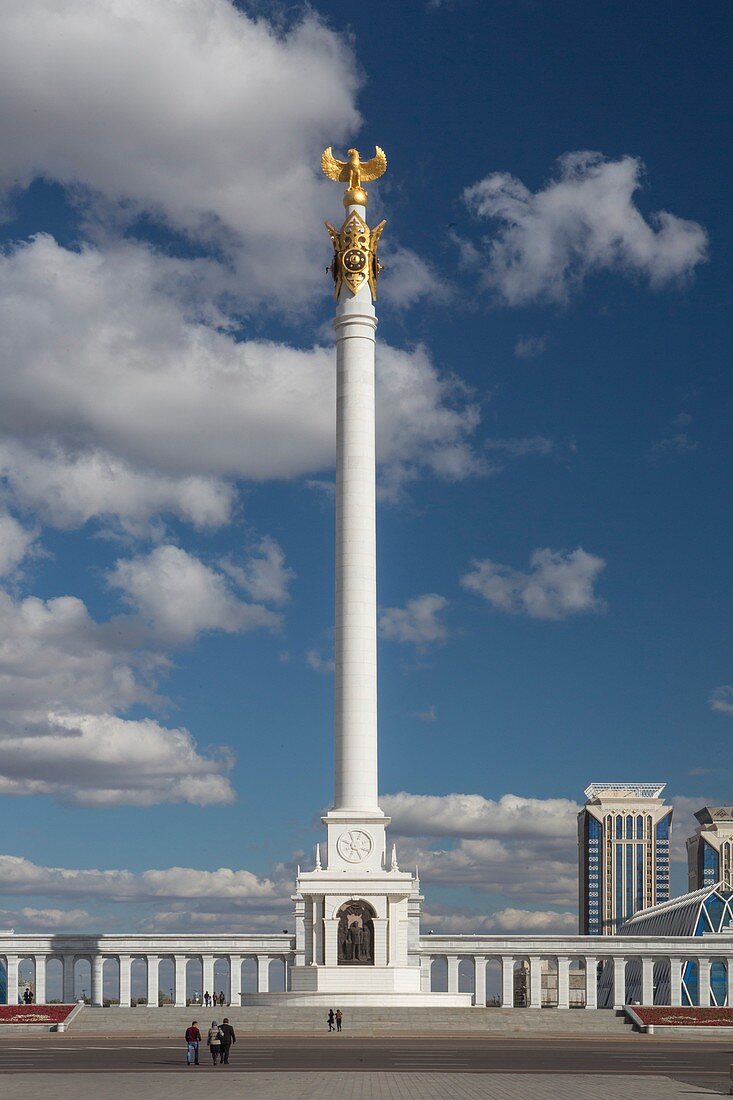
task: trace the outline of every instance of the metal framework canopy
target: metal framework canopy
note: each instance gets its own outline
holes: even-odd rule
[[[619,929],[619,935],[638,936],[672,936],[677,937],[701,936],[710,933],[729,933],[733,928],[733,891],[728,883],[721,881],[709,887],[683,895],[634,914]]]
[[[638,783],[610,782],[604,783],[596,782],[589,785],[583,792],[588,799],[594,799],[605,795],[615,797],[644,798],[659,798],[667,783]]]

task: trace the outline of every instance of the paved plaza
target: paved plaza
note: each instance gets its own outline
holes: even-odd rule
[[[259,1100],[326,1100],[330,1096],[370,1100],[450,1098],[471,1100],[475,1097],[540,1100],[598,1097],[602,1100],[640,1100],[728,1094],[732,1048],[726,1040],[708,1043],[630,1036],[624,1039],[553,1037],[479,1038],[475,1036],[388,1036],[368,1039],[328,1036],[244,1036],[234,1045],[229,1066],[213,1066],[203,1045],[200,1066],[186,1066],[183,1041],[134,1037],[113,1038],[54,1036],[34,1039],[20,1037],[0,1043],[0,1096],[21,1092],[25,1098],[131,1097],[139,1096],[183,1099],[215,1091],[217,1098],[255,1097]]]
[[[350,1072],[344,1073],[255,1073],[226,1080],[220,1075],[212,1079],[213,1070],[200,1068],[195,1079],[193,1070],[174,1075],[132,1073],[121,1076],[106,1074],[26,1074],[18,1085],[25,1100],[46,1100],[50,1095],[56,1100],[125,1100],[138,1095],[150,1100],[192,1100],[213,1091],[218,1100],[240,1100],[245,1096],[265,1100],[430,1100],[587,1100],[590,1096],[609,1100],[682,1100],[691,1097],[720,1095],[722,1091],[674,1080],[664,1076],[511,1074]]]

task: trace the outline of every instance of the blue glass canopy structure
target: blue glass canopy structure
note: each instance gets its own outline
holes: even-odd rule
[[[619,936],[645,936],[699,937],[720,934],[733,934],[733,890],[730,884],[722,881],[711,886],[669,900],[639,912],[626,921],[619,929]],[[699,981],[697,959],[687,959],[683,962],[681,999],[684,1006],[699,1006]],[[724,960],[715,960],[711,966],[710,983],[710,1005],[721,1007],[727,1005],[727,972]],[[642,967],[640,958],[628,958],[626,965],[626,1003],[642,1003]],[[670,976],[669,960],[659,959],[654,965],[655,1004],[669,1004]],[[606,967],[599,981],[599,1004],[608,1005],[613,999],[611,969]]]

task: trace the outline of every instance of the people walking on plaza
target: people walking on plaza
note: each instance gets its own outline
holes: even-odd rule
[[[234,1029],[225,1016],[220,1027],[221,1037],[221,1064],[229,1064],[230,1047],[236,1040]]]
[[[186,1059],[188,1065],[194,1064],[199,1066],[199,1047],[201,1040],[201,1034],[197,1024],[197,1020],[193,1020],[191,1026],[185,1030],[185,1039],[187,1046]]]
[[[334,1031],[334,1025],[335,1015],[333,1009],[330,1009],[328,1015],[328,1028],[329,1032]]]
[[[341,1032],[342,1028],[343,1012],[339,1009],[337,1009],[335,1014],[336,1026],[337,1032]]]
[[[211,998],[209,993],[207,990],[204,994],[204,1005],[209,1008]]]
[[[220,1006],[224,1006],[225,1002],[225,995],[223,991],[220,991],[219,995],[218,1002]]]
[[[221,1031],[217,1022],[214,1019],[208,1032],[207,1041],[212,1058],[213,1065],[217,1065],[221,1050]]]

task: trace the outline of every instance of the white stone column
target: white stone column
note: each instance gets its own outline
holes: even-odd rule
[[[566,956],[557,956],[558,978],[558,1008],[567,1009],[570,1007],[570,959]]]
[[[514,1007],[514,958],[510,956],[502,956],[501,960],[502,966],[502,1007],[507,1008]]]
[[[650,957],[642,957],[642,981],[641,1004],[644,1006],[653,1006],[654,1002],[653,972],[654,968],[654,959]]]
[[[213,996],[215,992],[214,987],[214,959],[213,955],[204,955],[202,958],[202,997],[204,992],[208,992]]]
[[[148,1007],[158,1007],[159,1003],[159,955],[147,955],[146,960],[147,1000]]]
[[[119,955],[119,1003],[120,1007],[130,1007],[131,999],[131,955]]]
[[[458,956],[450,954],[447,958],[447,991],[450,993],[457,993],[459,986],[459,965],[460,961]]]
[[[733,1007],[733,956],[729,955],[726,959],[727,994],[726,1003],[728,1007]]]
[[[174,1003],[176,1007],[186,1007],[186,973],[187,957],[184,955],[174,955]]]
[[[529,1002],[528,1007],[535,1008],[541,1008],[542,1004],[541,975],[541,960],[539,956],[530,956],[529,960],[530,964],[530,977]]]
[[[613,957],[613,1005],[614,1009],[619,1009],[623,1007],[625,1002],[625,969],[626,961],[624,957]]]
[[[104,1001],[103,979],[105,958],[101,955],[95,955],[92,960],[91,973],[91,996],[92,1004],[96,1006],[102,1006]]]
[[[681,987],[682,979],[682,958],[674,957],[669,959],[670,965],[670,1006],[675,1007],[680,1007],[682,991]]]
[[[7,999],[7,1005],[17,1005],[19,1002],[19,992],[18,988],[19,978],[19,957],[14,954],[7,954],[6,959]]]
[[[257,955],[257,989],[258,993],[265,992],[269,992],[269,965],[271,960],[269,956],[263,956]]]
[[[313,925],[313,943],[314,957],[313,961],[318,965],[324,965],[324,905],[323,898],[314,898],[313,903],[312,917]]]
[[[420,986],[421,992],[431,992],[431,974],[432,958],[429,956],[420,956]]]
[[[45,1004],[47,995],[46,986],[46,981],[47,969],[46,971],[47,957],[44,955],[34,955],[35,971],[35,988],[34,993],[36,1004]]]
[[[241,1006],[241,975],[242,957],[239,955],[229,955],[230,985],[230,1004],[233,1006]]]
[[[311,930],[308,920],[310,916],[310,905],[306,913],[306,904],[302,897],[298,897],[295,901],[294,913],[295,921],[295,950],[294,965],[303,966],[312,960],[306,954],[308,934]]]
[[[711,960],[708,958],[698,958],[698,1002],[700,1007],[709,1007],[711,998],[710,996],[711,990]]]
[[[373,917],[374,939],[374,965],[377,967],[386,967],[388,964],[388,922],[387,918],[381,918]]]
[[[62,958],[63,982],[63,1002],[67,1004],[73,1003],[75,998],[74,991],[74,971],[75,955],[71,954],[64,954]]]
[[[486,1007],[486,967],[487,961],[485,956],[474,956],[474,1006],[481,1007]]]
[[[594,956],[585,956],[585,991],[586,1009],[593,1010],[597,1009],[597,969],[598,959]]]
[[[338,965],[338,928],[340,923],[338,918],[323,918],[323,944],[324,962],[326,966],[333,967]]]
[[[376,316],[369,289],[365,284],[353,298],[345,287],[336,310],[337,390],[335,696],[335,810],[378,811],[377,760],[377,644],[376,593],[375,401],[375,340]],[[348,212],[355,210],[365,218],[365,207],[350,207]]]

